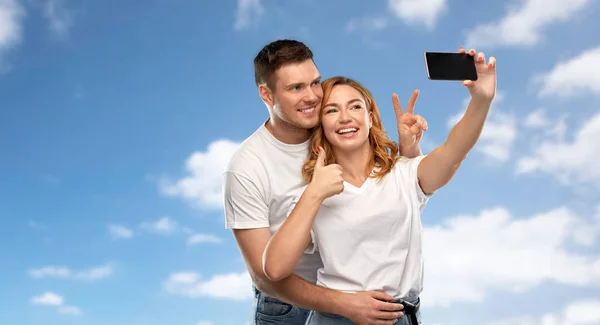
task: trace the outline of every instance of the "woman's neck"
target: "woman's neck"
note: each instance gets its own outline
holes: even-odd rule
[[[346,151],[334,150],[337,164],[341,166],[343,170],[342,176],[345,181],[355,186],[360,187],[367,179],[370,174],[373,167],[373,155],[371,147],[368,144],[356,150],[352,151]]]

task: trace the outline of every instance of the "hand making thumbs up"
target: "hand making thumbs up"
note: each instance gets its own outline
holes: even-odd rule
[[[325,160],[326,155],[325,151],[321,146],[317,149],[319,151],[312,178],[311,185],[320,195],[324,199],[342,192],[344,188],[342,173],[342,167],[337,164],[326,165]]]

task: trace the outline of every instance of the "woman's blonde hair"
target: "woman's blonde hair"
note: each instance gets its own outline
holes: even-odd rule
[[[335,86],[344,85],[350,86],[360,92],[364,99],[368,110],[372,115],[372,125],[369,136],[369,142],[372,149],[373,157],[365,168],[370,169],[375,165],[379,167],[371,176],[378,178],[385,176],[394,166],[399,157],[399,151],[398,144],[391,140],[385,132],[377,105],[371,93],[358,82],[349,78],[337,76],[327,79],[322,83],[323,93],[323,99],[321,103],[320,118],[321,120],[324,113],[323,107],[327,102],[332,91]],[[312,138],[310,144],[310,153],[309,157],[303,165],[302,172],[303,177],[307,182],[311,182],[318,153],[318,146],[324,147],[326,154],[325,164],[329,164],[336,163],[336,158],[332,149],[331,145],[324,135],[323,129],[321,123],[318,126],[313,129]]]

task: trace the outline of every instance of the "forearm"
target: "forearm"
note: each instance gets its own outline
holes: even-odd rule
[[[399,147],[399,154],[402,156],[409,158],[414,158],[419,156],[422,155],[422,151],[420,145],[421,144],[419,144],[409,147],[403,147],[401,144]]]
[[[311,241],[310,232],[314,219],[323,201],[323,200],[309,185],[302,195],[291,213],[286,220],[270,239],[267,244],[263,256],[263,269],[266,276],[273,281],[277,281],[288,277],[296,266],[308,245]]]
[[[473,147],[477,141],[482,131],[491,103],[483,101],[479,102],[472,99],[462,119],[453,127],[448,136],[447,141],[431,152],[418,167],[418,177],[420,186],[425,193],[432,193],[448,183],[456,173],[462,162]]]
[[[451,165],[460,164],[466,157],[470,150],[474,147],[480,136],[491,105],[491,101],[471,99],[467,109],[463,117],[451,130],[447,139],[443,156],[444,164]]]
[[[344,313],[343,309],[344,305],[344,296],[348,294],[315,285],[295,275],[291,275],[283,280],[275,282],[265,278],[254,279],[255,284],[259,290],[269,295],[298,307],[310,310],[340,314]]]

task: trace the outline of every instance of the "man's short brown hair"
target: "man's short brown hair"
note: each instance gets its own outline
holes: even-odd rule
[[[264,84],[266,83],[272,89],[272,78],[275,71],[285,64],[294,63],[299,63],[309,59],[313,59],[313,53],[306,45],[299,41],[284,39],[272,42],[263,47],[261,51],[257,55],[254,60],[255,78],[256,85]]]

